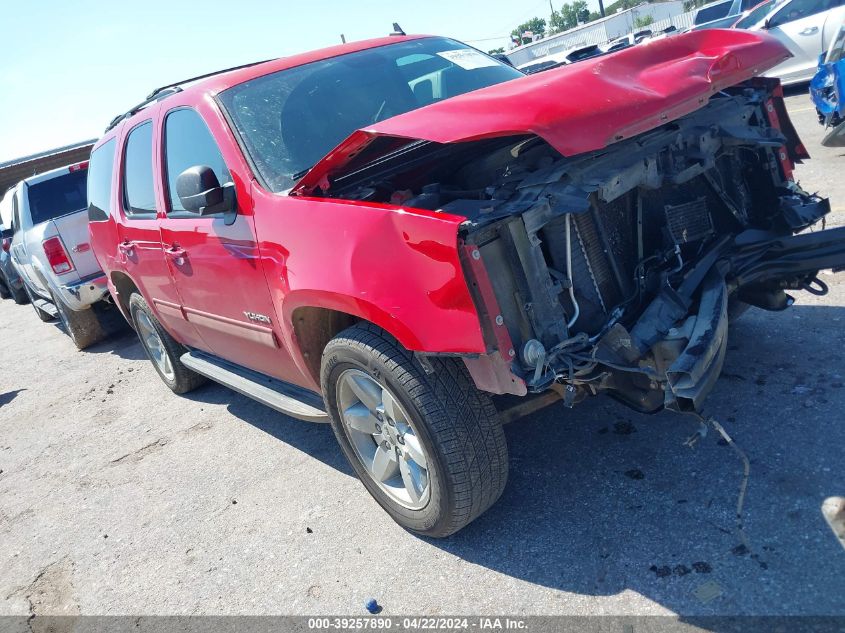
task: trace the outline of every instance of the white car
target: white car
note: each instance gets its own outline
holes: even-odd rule
[[[753,25],[740,24],[752,30],[764,30],[781,41],[794,56],[764,74],[765,76],[780,78],[782,83],[786,85],[808,82],[816,72],[819,56],[826,51],[836,36],[845,18],[845,0],[785,0]]]
[[[90,246],[88,233],[87,174],[88,162],[52,170],[23,180],[11,191],[12,217],[11,222],[13,234],[10,251],[13,264],[23,281],[24,288],[39,318],[45,322],[57,317],[78,349],[82,349],[102,339],[107,333],[100,320],[100,313],[108,308],[104,304],[108,297],[106,279],[97,262]]]

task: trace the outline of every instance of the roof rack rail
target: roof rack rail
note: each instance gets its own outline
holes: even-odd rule
[[[145,100],[134,106],[124,113],[114,117],[105,130],[106,133],[112,129],[123,120],[130,117],[148,105],[163,99],[182,90],[181,85],[228,72],[250,67],[273,60],[269,59],[236,66],[185,79],[159,87],[154,90],[147,96]]]

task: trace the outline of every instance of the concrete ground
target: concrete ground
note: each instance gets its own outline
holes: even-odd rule
[[[800,293],[796,307],[780,315],[753,310],[732,328],[729,356],[708,407],[752,460],[746,503],[746,530],[752,552],[739,550],[733,519],[742,464],[712,433],[693,450],[682,444],[697,429],[694,419],[674,414],[638,415],[607,398],[594,399],[571,411],[557,405],[507,427],[511,456],[511,477],[503,498],[493,509],[453,538],[437,541],[414,537],[394,524],[350,473],[328,426],[293,421],[219,386],[209,385],[185,397],[176,397],[161,383],[130,331],[80,354],[56,326],[38,322],[29,307],[0,302],[0,614],[364,614],[364,602],[374,596],[384,606],[384,614],[678,614],[684,617],[713,614],[845,614],[845,553],[819,512],[825,497],[845,494],[845,419],[845,278],[824,275],[832,293],[821,299]],[[789,110],[814,160],[796,171],[804,187],[832,196],[835,223],[845,223],[845,151],[820,148],[821,132],[805,92],[788,96]]]

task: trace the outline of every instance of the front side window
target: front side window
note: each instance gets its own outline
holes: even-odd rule
[[[127,215],[154,215],[156,210],[153,182],[152,151],[153,126],[150,120],[136,127],[130,132],[125,146],[123,170],[123,197],[124,209]]]
[[[226,184],[231,178],[220,151],[211,133],[200,115],[192,109],[183,108],[172,111],[168,114],[165,121],[165,161],[169,209],[176,212],[185,210],[178,196],[176,184],[179,175],[188,168],[199,166],[208,166],[213,170],[220,184]]]
[[[103,221],[108,218],[110,206],[112,189],[112,177],[116,143],[115,139],[111,139],[92,152],[89,163],[87,187],[88,195],[88,209],[89,221]]]
[[[287,189],[316,163],[353,132],[388,118],[452,97],[523,76],[518,70],[460,43],[444,38],[425,38],[365,50],[307,64],[263,76],[235,86],[221,93],[219,100],[229,115],[248,155],[267,186],[277,192]]]
[[[734,28],[744,29],[749,28],[762,20],[773,9],[776,2],[775,0],[771,0],[771,1],[761,5],[752,10],[747,16],[736,22]]]
[[[69,173],[33,184],[27,187],[30,215],[34,225],[65,215],[86,209],[87,205],[86,183],[87,177],[87,169],[82,168]]]

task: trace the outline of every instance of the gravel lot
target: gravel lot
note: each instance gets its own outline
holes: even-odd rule
[[[131,331],[78,353],[56,325],[39,323],[30,307],[0,302],[0,569],[0,614],[364,614],[364,602],[375,596],[386,614],[731,614],[845,614],[845,553],[824,521],[819,508],[826,497],[845,494],[843,463],[845,392],[845,277],[826,276],[832,293],[821,299],[800,293],[796,307],[780,315],[753,310],[732,328],[729,359],[708,405],[752,462],[746,505],[751,554],[738,552],[733,517],[742,468],[737,456],[711,433],[693,451],[682,444],[698,427],[692,418],[675,414],[637,415],[607,398],[595,399],[571,411],[557,405],[507,427],[511,456],[511,481],[497,506],[458,535],[438,542],[418,538],[398,528],[367,494],[343,459],[328,426],[293,421],[219,386],[209,385],[185,397],[174,396],[159,380]],[[831,195],[836,225],[845,223],[845,151],[820,148],[821,130],[806,94],[800,90],[787,99],[794,120],[814,160],[796,171],[804,187]],[[708,602],[701,592],[721,594]]]

